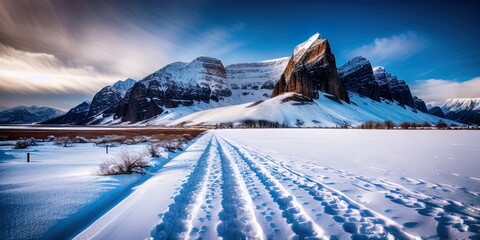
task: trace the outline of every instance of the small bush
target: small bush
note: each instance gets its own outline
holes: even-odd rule
[[[434,126],[438,129],[446,129],[448,126],[446,123],[441,120]]]
[[[55,138],[54,143],[56,145],[65,147],[69,146],[67,145],[72,143],[72,141],[68,138],[70,137],[57,137],[59,138]]]
[[[130,154],[127,150],[123,150],[117,157],[116,159],[112,159],[108,160],[101,164],[98,171],[98,175],[107,176],[112,175],[131,174],[136,173],[145,174],[145,169],[149,167],[150,161],[142,154]]]
[[[372,121],[367,121],[363,123],[359,126],[359,128],[364,129],[384,129],[385,127],[383,123]]]
[[[36,139],[32,137],[33,138],[23,139],[17,140],[16,145],[15,143],[14,149],[24,149],[30,146],[35,146],[36,144]]]
[[[395,123],[394,122],[390,120],[386,120],[384,123],[384,127],[387,129],[392,129],[396,127]]]
[[[401,129],[410,129],[412,127],[412,123],[408,122],[403,122],[399,125]]]
[[[155,143],[149,143],[151,144],[147,145],[147,150],[148,154],[152,157],[156,157],[155,158],[160,156],[159,153],[162,148],[160,145],[161,144]]]

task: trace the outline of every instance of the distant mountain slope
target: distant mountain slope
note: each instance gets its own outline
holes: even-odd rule
[[[450,124],[455,122],[439,118],[435,116],[418,111],[408,106],[404,108],[397,103],[386,100],[380,102],[364,97],[352,92],[349,93],[352,104],[337,100],[330,95],[320,92],[320,97],[317,99],[310,99],[294,93],[287,93],[259,103],[249,103],[225,107],[198,112],[174,121],[171,125],[183,125],[187,126],[202,125],[213,125],[225,123],[241,124],[247,121],[263,121],[277,123],[292,127],[330,127],[339,126],[345,123],[349,125],[354,126],[369,120],[380,121],[390,120],[398,124],[405,121],[418,123],[427,122],[434,124],[441,120],[445,121]]]
[[[41,122],[57,117],[65,113],[64,111],[58,109],[47,107],[29,106],[31,107],[23,106],[19,106],[14,108],[8,109],[0,112],[0,124],[27,124]]]
[[[446,118],[469,124],[480,124],[480,98],[454,98],[452,99],[447,99],[443,101],[439,102],[430,103],[429,105],[438,106],[442,111],[445,114]]]

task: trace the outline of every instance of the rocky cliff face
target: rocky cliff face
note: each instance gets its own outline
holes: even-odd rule
[[[179,106],[191,106],[195,101],[209,103],[211,100],[217,102],[232,94],[226,80],[227,74],[225,69],[220,60],[214,58],[204,57],[200,57],[189,63],[179,62],[170,64],[165,67],[146,77],[134,85],[131,90],[119,105],[116,110],[115,118],[121,118],[122,121],[137,122],[153,117],[163,112],[165,108],[175,108]]]
[[[279,79],[281,75],[284,71],[290,58],[286,57],[282,58],[259,62],[251,63],[245,63],[233,64],[226,67],[227,75],[227,80],[232,90],[257,90],[262,89],[273,90],[275,82]]]
[[[414,102],[411,93],[410,89],[406,82],[402,80],[398,80],[398,78],[385,70],[383,67],[375,67],[373,70],[375,76],[375,80],[376,80],[379,86],[379,91],[380,97],[391,100],[395,100],[402,105],[406,105],[415,108]],[[388,86],[388,91],[386,90]]]
[[[90,108],[90,103],[86,101],[71,109],[65,114],[56,118],[44,122],[42,123],[49,124],[78,124],[86,118],[89,112]]]
[[[428,110],[426,105],[424,101],[421,99],[415,96],[413,97],[415,108],[420,111],[426,113],[428,113]]]
[[[338,76],[335,59],[327,40],[321,39],[318,32],[305,42],[297,46],[284,71],[280,78],[276,83],[273,90],[272,98],[286,92],[295,92],[311,98],[319,98],[318,90],[330,94],[339,99],[349,102],[349,98],[347,92]]]
[[[109,108],[110,106],[118,104],[122,99],[122,97],[121,93],[114,89],[110,86],[106,86],[97,93],[92,100],[89,111],[87,115],[87,118],[91,118]]]
[[[342,66],[338,68],[338,73],[341,80],[343,84],[347,90],[359,93],[360,95],[368,97],[376,101],[380,101],[379,86],[375,78],[370,62],[366,59],[362,57],[355,57]]]

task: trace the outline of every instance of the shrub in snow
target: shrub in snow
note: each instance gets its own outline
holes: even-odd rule
[[[61,137],[55,138],[54,143],[56,145],[65,147],[69,146],[67,145],[72,143],[72,142],[69,138],[64,136],[65,137]]]
[[[74,143],[90,143],[90,140],[82,136],[76,136],[73,140]]]
[[[132,139],[134,145],[135,144],[149,142],[151,141],[151,137],[145,136],[137,136]]]
[[[132,154],[126,150],[123,150],[115,159],[111,159],[107,160],[101,164],[99,169],[97,173],[103,176],[114,175],[129,174],[138,173],[143,174],[145,173],[145,169],[149,167],[150,160],[143,154]]]
[[[53,135],[49,135],[46,140],[50,142],[54,141],[55,140],[55,136]]]
[[[412,123],[408,122],[403,122],[399,125],[401,129],[408,129],[412,127]]]
[[[167,151],[170,152],[174,153],[175,152],[178,150],[178,151],[182,151],[183,150],[182,143],[181,143],[178,141],[173,141],[171,142],[163,142],[159,144],[159,145]]]
[[[386,128],[384,124],[384,123],[373,121],[367,121],[358,126],[360,127],[358,128],[365,129],[384,129]]]
[[[394,122],[390,120],[386,120],[384,123],[384,127],[387,129],[392,129],[396,127],[395,123]]]
[[[94,139],[91,141],[93,142],[97,145],[104,146],[108,144],[109,146],[114,145],[112,144],[118,145],[119,142],[123,142],[125,138],[124,136],[110,135],[105,135],[105,136]]]
[[[445,129],[447,128],[447,124],[441,120],[434,126],[438,129]]]
[[[24,149],[30,146],[32,146],[36,145],[36,139],[32,137],[27,139],[23,139],[17,140],[17,141],[14,148],[17,149]]]
[[[161,156],[159,154],[162,149],[163,148],[159,145],[161,144],[155,143],[149,143],[151,144],[147,145],[147,150],[148,154],[152,157],[157,157]]]

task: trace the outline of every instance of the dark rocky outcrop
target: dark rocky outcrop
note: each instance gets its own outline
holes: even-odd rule
[[[415,96],[413,97],[414,103],[414,105],[416,109],[422,112],[427,113],[428,113],[428,110],[426,105],[424,101],[421,99]]]
[[[398,80],[398,78],[385,70],[383,67],[377,67],[373,69],[375,77],[375,81],[376,80],[379,86],[379,93],[381,98],[398,101],[397,102],[402,105],[406,105],[415,108],[415,106],[411,92],[409,87],[404,80]],[[388,91],[386,90],[388,86]]]
[[[442,118],[445,118],[445,115],[441,108],[437,106],[430,108],[428,111],[429,114]]]
[[[110,107],[114,105],[117,105],[122,99],[121,93],[115,90],[110,86],[106,86],[97,93],[92,100],[89,111],[87,115],[87,119],[91,118],[102,112]]]
[[[119,104],[116,110],[115,118],[121,118],[122,121],[128,121],[132,123],[151,118],[163,112],[165,108],[175,108],[181,106],[191,106],[195,101],[209,103],[211,100],[217,102],[232,94],[226,80],[226,71],[221,61],[214,58],[204,57],[200,57],[189,63],[178,62],[173,63],[151,74],[135,84],[131,90]]]
[[[361,95],[368,97],[376,101],[380,101],[379,87],[372,69],[370,62],[366,59],[362,57],[355,57],[342,66],[338,68],[338,73],[341,80],[346,89],[360,94]]]
[[[331,94],[340,99],[349,102],[348,94],[338,76],[335,58],[332,52],[329,44],[327,40],[321,39],[319,34],[315,34],[305,42],[296,47],[292,56],[289,61],[285,70],[275,85],[272,93],[272,97],[288,92],[293,92],[301,94],[311,98],[319,98],[319,91]]]

